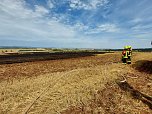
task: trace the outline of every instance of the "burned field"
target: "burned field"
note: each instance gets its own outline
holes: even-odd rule
[[[94,55],[98,53],[87,53],[81,54],[83,53],[76,54],[72,54],[70,53],[66,55],[64,54],[62,54],[56,58],[57,54],[54,56],[49,55],[49,59],[57,59],[55,60],[45,60],[42,58],[43,60],[38,60],[32,56],[34,60],[31,62],[25,62],[17,63],[18,59],[15,58],[15,57],[11,60],[10,58],[9,62],[6,60],[8,60],[10,56],[4,60],[0,60],[2,61],[0,67],[1,65],[0,74],[0,81],[5,80],[11,80],[15,78],[29,77],[38,76],[43,74],[59,72],[67,71],[72,70],[79,68],[84,68],[97,66],[97,65],[109,63],[113,61],[111,56],[112,55],[107,53],[106,55],[101,58],[100,56],[96,56]],[[119,55],[115,54],[112,54],[114,58],[115,62],[120,62],[120,59]],[[26,58],[27,54],[26,56],[25,55],[23,59]],[[27,61],[29,61],[30,57],[29,57]],[[7,61],[9,64],[6,64]],[[43,56],[39,56],[37,57],[41,57]],[[103,54],[103,51],[102,53],[99,54]],[[11,63],[16,62],[13,64]],[[82,55],[79,55],[80,54]]]
[[[151,98],[152,94],[152,75],[148,68],[151,62],[146,62],[148,61],[152,61],[151,53],[133,53],[133,63],[130,65],[125,65],[121,64],[121,53],[109,53],[105,54],[95,54],[87,56],[75,57],[65,59],[38,61],[27,62],[10,64],[1,64],[0,67],[0,113],[15,114],[21,114],[19,113],[28,114],[36,113],[45,114],[49,113],[76,114],[93,114],[91,113],[100,114],[109,114],[113,113],[122,114],[132,114],[137,113],[148,114],[152,114],[151,106],[151,102],[152,101],[148,100],[149,104],[142,101],[143,97],[137,95],[133,96],[131,91],[133,90],[139,91],[136,93],[141,93]],[[128,89],[124,89],[121,85],[117,83],[117,80],[122,81],[125,79],[129,85]],[[143,62],[138,63],[139,61],[147,61]],[[146,65],[148,67],[142,67]]]
[[[95,54],[99,54],[110,53],[108,52],[54,52],[50,53],[46,52],[38,52],[34,53],[22,53],[24,54],[15,53],[15,56],[13,52],[11,55],[11,53],[7,55],[0,55],[0,64],[7,64],[18,63],[31,62],[38,61],[53,60],[66,59],[71,58],[75,58],[89,56],[94,56]]]

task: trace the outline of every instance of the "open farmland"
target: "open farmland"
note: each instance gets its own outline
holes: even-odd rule
[[[16,53],[14,55],[14,51],[12,54],[11,52],[8,54],[4,55],[0,55],[0,64],[7,64],[18,63],[29,62],[49,60],[54,60],[63,59],[74,58],[81,57],[90,56],[94,56],[96,54],[100,54],[109,53],[107,52],[80,52],[82,51],[78,52],[44,52],[46,51],[42,52],[36,51],[35,52],[31,51],[30,52]]]
[[[135,97],[127,91],[123,90],[116,82],[116,80],[122,80],[124,77],[130,85],[135,89],[147,95],[152,96],[152,75],[151,71],[152,61],[152,53],[133,53],[133,65],[125,65],[121,64],[121,53],[108,53],[106,54],[97,54],[93,56],[89,56],[73,58],[55,60],[37,61],[21,63],[9,64],[4,64],[0,65],[0,114],[34,114],[32,113],[39,114],[55,114],[59,113],[64,114],[79,114],[83,113],[88,114],[109,114],[113,113],[120,114],[133,114],[137,113],[142,114],[152,114],[152,101],[144,102],[141,98]]]

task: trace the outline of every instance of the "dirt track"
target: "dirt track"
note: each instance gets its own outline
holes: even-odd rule
[[[115,113],[119,114],[126,113],[132,114],[136,113],[149,114],[152,112],[146,104],[137,99],[134,99],[130,94],[125,91],[121,90],[117,84],[115,83],[115,79],[125,76],[129,84],[130,84],[136,89],[148,95],[152,95],[152,74],[147,73],[148,69],[144,70],[137,69],[136,64],[142,60],[147,60],[152,61],[151,53],[135,53],[133,56],[133,65],[123,65],[119,63],[121,57],[120,53],[114,53],[112,54],[106,54],[94,56],[69,59],[32,62],[21,63],[4,65],[0,65],[0,94],[1,92],[0,99],[0,113],[14,114],[18,114],[25,113],[29,106],[33,103],[33,104],[28,111],[29,114],[38,114],[36,113],[45,114],[50,113],[54,114],[58,113],[69,114],[78,114],[83,113],[88,114],[95,113],[108,114]],[[39,97],[37,101],[34,100]]]

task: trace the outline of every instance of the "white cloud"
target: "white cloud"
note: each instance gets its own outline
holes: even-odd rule
[[[47,4],[50,9],[54,7],[54,5],[51,0],[48,0],[47,3]]]
[[[54,40],[59,41],[61,42],[66,39],[68,40],[69,39],[75,38],[75,36],[76,32],[72,29],[66,25],[62,24],[57,21],[54,21],[54,19],[48,19],[45,17],[49,12],[47,9],[42,6],[36,5],[34,10],[31,9],[27,7],[25,1],[23,0],[1,0],[0,3],[0,39],[5,38],[12,40],[32,41],[37,40],[56,41]]]
[[[82,24],[84,23],[78,22],[72,27],[72,28],[78,31],[85,31],[89,29],[89,26]]]
[[[108,3],[108,0],[91,0],[90,6],[94,9],[96,9],[96,7],[101,6],[102,6]]]
[[[108,24],[102,24],[97,27],[86,32],[86,34],[94,34],[104,32],[115,33],[119,31],[119,28],[114,24],[110,24],[106,23]]]
[[[49,11],[45,8],[42,6],[35,5],[35,13],[36,13],[38,17],[40,17],[49,13]]]
[[[71,0],[70,3],[70,7],[76,9],[80,9],[89,10],[96,9],[98,7],[106,5],[109,1],[107,0],[89,0],[85,1],[77,0]]]
[[[107,32],[117,32],[118,30],[118,29],[115,24],[103,24],[98,27],[99,29],[99,30]]]
[[[131,29],[136,32],[147,32],[151,31],[152,25],[152,24],[145,25],[139,24],[134,26],[131,28]]]
[[[0,3],[0,8],[2,13],[4,14],[4,13],[11,16],[15,18],[27,18],[25,19],[30,18],[30,19],[33,18],[42,17],[50,12],[45,8],[43,6],[35,5],[35,9],[33,10],[28,8],[25,1],[23,0],[1,0]]]
[[[142,22],[144,20],[141,18],[136,18],[132,20],[131,19],[131,23],[136,23],[134,24]]]

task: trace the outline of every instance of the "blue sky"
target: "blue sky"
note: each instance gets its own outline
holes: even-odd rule
[[[135,48],[146,48],[151,47],[150,43],[152,39],[152,0],[0,0],[0,46],[15,46],[46,47],[69,48],[123,48],[124,45],[131,45]]]

